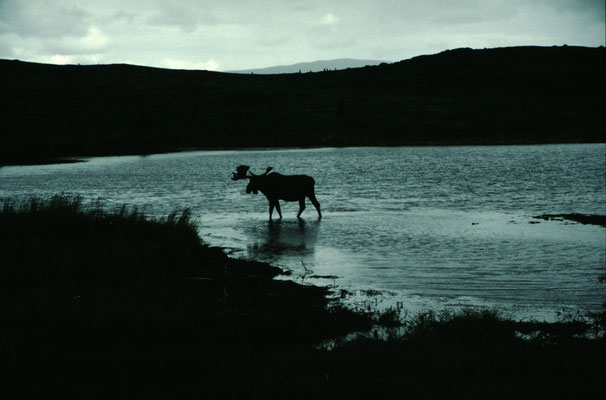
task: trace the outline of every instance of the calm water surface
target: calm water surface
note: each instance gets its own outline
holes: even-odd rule
[[[369,299],[384,306],[399,304],[413,313],[431,307],[495,307],[514,317],[552,319],[561,309],[597,311],[605,300],[606,288],[596,280],[606,265],[606,228],[561,221],[539,222],[531,217],[546,213],[579,213],[606,214],[605,144],[530,146],[474,147],[364,148],[294,150],[192,152],[146,156],[91,158],[86,163],[0,168],[0,197],[22,198],[64,193],[81,195],[86,199],[103,199],[109,208],[124,204],[137,206],[154,216],[167,215],[172,209],[189,207],[199,220],[201,237],[209,244],[226,247],[234,256],[266,261],[292,271],[291,279],[343,289],[358,295],[381,291]],[[253,172],[262,173],[268,165],[281,174],[310,174],[316,179],[316,193],[325,216],[320,222],[309,200],[303,223],[296,220],[297,203],[282,203],[283,220],[268,223],[268,203],[262,195],[245,195],[246,181],[230,181],[232,171],[240,164],[250,165]],[[354,303],[368,298],[354,295],[347,300]]]

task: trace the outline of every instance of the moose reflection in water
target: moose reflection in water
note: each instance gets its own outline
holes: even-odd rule
[[[265,195],[269,202],[269,218],[271,221],[274,207],[276,208],[280,218],[282,217],[279,200],[292,201],[299,201],[299,211],[297,215],[299,219],[305,208],[305,197],[308,197],[318,212],[318,219],[322,218],[319,201],[316,199],[314,190],[315,182],[312,177],[305,175],[283,175],[275,172],[271,173],[272,167],[268,167],[264,174],[256,175],[249,171],[250,166],[240,165],[233,174],[232,180],[248,179],[249,181],[246,190],[246,194],[252,193],[257,194],[259,190]]]
[[[244,225],[244,229],[251,240],[246,246],[246,256],[247,258],[270,263],[281,263],[289,259],[291,268],[300,268],[302,260],[305,264],[314,265],[315,259],[316,246],[321,226],[321,220],[317,220],[307,221],[303,219],[281,222],[280,223],[258,224],[252,223]]]

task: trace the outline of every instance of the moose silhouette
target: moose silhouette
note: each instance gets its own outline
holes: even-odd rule
[[[240,165],[233,174],[232,180],[248,179],[249,181],[246,190],[246,194],[252,193],[257,194],[259,190],[263,193],[269,202],[269,218],[271,222],[274,207],[276,208],[281,220],[282,216],[279,200],[292,201],[299,201],[299,210],[297,216],[300,220],[302,212],[305,208],[305,197],[308,197],[318,212],[318,219],[322,218],[320,204],[316,198],[314,190],[315,182],[312,177],[305,175],[283,175],[275,172],[271,173],[272,167],[268,167],[264,174],[256,175],[249,171],[250,166]]]

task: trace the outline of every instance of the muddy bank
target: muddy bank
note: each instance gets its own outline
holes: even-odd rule
[[[589,224],[593,225],[606,226],[606,215],[583,214],[575,213],[571,213],[569,214],[545,214],[533,217],[533,218],[548,221],[554,220],[557,221],[562,221],[564,220],[577,222],[583,224]]]

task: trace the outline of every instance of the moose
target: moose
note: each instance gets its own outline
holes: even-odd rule
[[[232,180],[248,179],[249,182],[246,188],[247,195],[251,193],[256,194],[260,191],[264,194],[269,202],[269,218],[271,222],[274,207],[276,208],[281,220],[282,216],[279,200],[292,201],[299,201],[299,210],[296,218],[300,219],[301,215],[305,208],[305,197],[308,197],[318,212],[318,219],[322,218],[319,201],[316,198],[314,191],[315,182],[312,177],[305,175],[283,175],[275,172],[269,173],[273,168],[269,166],[264,174],[256,175],[249,171],[250,166],[240,165],[233,174]]]

